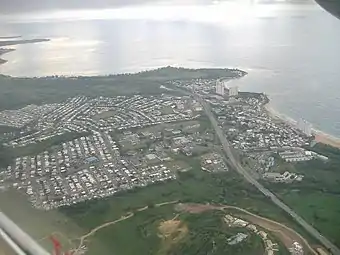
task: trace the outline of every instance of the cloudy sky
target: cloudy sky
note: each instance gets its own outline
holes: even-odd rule
[[[213,0],[149,0],[0,0],[0,13],[26,12],[39,11],[65,9],[80,9],[103,8],[110,8],[129,5],[149,3],[152,2],[169,2],[178,4],[193,3],[199,4],[200,3],[204,3],[213,2]]]
[[[100,8],[108,8],[125,5],[132,4],[138,4],[149,1],[147,0],[0,0],[0,13],[24,12],[39,11],[61,9],[77,9]]]

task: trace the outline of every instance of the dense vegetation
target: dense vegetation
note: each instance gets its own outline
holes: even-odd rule
[[[3,167],[5,167],[11,163],[11,158],[12,158],[10,153],[8,149],[1,144],[0,145],[0,168]]]
[[[233,77],[236,75],[227,69],[190,69],[167,67],[155,70],[131,74],[111,75],[107,76],[89,77],[75,77],[71,78],[61,77],[29,78],[16,78],[0,75],[0,110],[4,109],[19,108],[31,104],[37,104],[59,102],[73,96],[82,95],[91,97],[100,96],[111,96],[125,94],[134,94],[138,93],[145,94],[152,94],[164,92],[160,87],[162,83],[168,80],[181,79],[206,78]]]
[[[165,183],[152,185],[145,188],[137,189],[100,200],[87,201],[70,207],[61,208],[60,211],[78,225],[85,229],[90,230],[106,222],[114,220],[129,212],[145,206],[167,201],[178,200],[185,202],[214,203],[219,203],[239,206],[260,215],[271,218],[291,226],[306,236],[304,232],[297,226],[292,221],[288,216],[275,206],[265,197],[234,172],[211,174],[201,171],[197,160],[193,159],[188,161],[193,168],[190,171],[179,173],[179,179]],[[140,247],[146,247],[144,242],[140,234],[135,234],[140,224],[137,215],[132,219],[101,231],[96,234],[96,239],[105,241],[104,243],[108,245],[108,249],[123,251],[121,254],[137,254],[132,252],[127,252],[126,249],[132,249],[132,247],[125,247],[130,242],[139,243]],[[197,239],[191,242],[199,242]],[[186,249],[184,245],[182,249]]]
[[[333,147],[321,144],[319,144],[309,149],[328,157],[329,161],[314,160],[293,165],[294,171],[304,175],[304,179],[301,183],[283,184],[273,184],[269,185],[273,191],[299,214],[303,217],[324,235],[330,239],[335,244],[340,247],[340,228],[335,226],[340,226],[340,176],[340,150]]]
[[[189,232],[186,237],[169,252],[169,254],[178,255],[185,255],[228,254],[234,254],[232,255],[243,254],[261,255],[265,252],[261,238],[247,231],[243,228],[229,228],[223,223],[222,218],[224,214],[223,212],[214,211],[212,212],[207,212],[200,214],[194,214],[184,215],[183,220],[188,225]],[[229,245],[226,240],[238,233],[246,233],[248,236],[242,243],[234,245]]]
[[[36,155],[43,152],[47,150],[51,150],[53,148],[52,147],[60,145],[65,142],[74,140],[83,136],[87,136],[89,134],[85,132],[81,133],[72,132],[68,132],[61,135],[58,135],[47,139],[42,141],[38,141],[34,144],[27,145],[25,146],[12,149],[8,149],[12,157],[18,157],[30,155]]]

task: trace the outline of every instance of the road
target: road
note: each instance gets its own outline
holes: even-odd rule
[[[84,235],[79,238],[80,239],[80,243],[77,249],[73,250],[74,254],[73,252],[74,255],[83,254],[78,252],[81,251],[81,247],[82,247],[85,241],[85,239],[93,235],[98,231],[102,229],[115,224],[119,222],[124,221],[136,215],[134,214],[136,213],[130,212],[125,215],[121,216],[119,219],[112,221],[104,223],[91,230],[91,231]],[[154,207],[161,207],[167,205],[174,204],[178,203],[178,200],[172,200],[174,201],[169,201],[161,203],[155,204],[154,203]],[[141,212],[150,209],[150,207],[149,206],[145,206],[136,210],[136,212]]]
[[[266,188],[250,175],[241,165],[235,158],[232,152],[230,143],[227,140],[223,131],[219,125],[212,112],[209,104],[200,97],[196,95],[193,95],[202,105],[222,145],[223,149],[229,160],[231,164],[237,172],[243,176],[248,182],[252,184],[262,193],[269,198],[279,207],[287,213],[298,223],[312,236],[328,249],[335,255],[340,255],[340,249],[323,236],[314,228],[296,213],[290,208],[276,197],[276,195]]]
[[[206,204],[186,203],[182,203],[177,206],[177,211],[184,211],[192,213],[202,213],[206,211],[215,210],[222,210],[222,211],[230,209],[240,211],[241,215],[236,214],[232,213],[236,216],[246,220],[260,227],[268,230],[274,234],[280,239],[287,249],[291,248],[294,242],[296,241],[303,245],[304,249],[309,252],[304,254],[310,254],[319,255],[310,245],[307,240],[294,230],[281,223],[268,219],[252,213],[251,212],[239,207],[221,204],[220,205]]]

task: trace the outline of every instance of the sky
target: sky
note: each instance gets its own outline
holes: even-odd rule
[[[0,0],[0,13],[11,13],[40,11],[62,9],[80,9],[103,8],[109,8],[132,4],[139,4],[148,1],[146,0]]]
[[[121,7],[122,6],[138,4],[146,4],[152,2],[169,2],[178,4],[181,3],[188,3],[192,4],[193,3],[197,4],[202,3],[213,2],[213,0],[162,0],[0,0],[0,14],[17,13],[28,12],[47,11],[51,10],[84,9],[109,8]]]

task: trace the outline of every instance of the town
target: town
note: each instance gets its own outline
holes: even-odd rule
[[[21,152],[28,148],[36,148],[17,157],[14,162],[0,173],[0,186],[5,187],[13,187],[24,191],[34,206],[46,210],[87,200],[109,196],[119,192],[149,185],[153,183],[169,181],[177,178],[179,172],[189,170],[192,166],[182,158],[199,158],[202,170],[212,173],[228,171],[227,159],[224,157],[209,121],[206,117],[201,104],[191,94],[175,95],[168,93],[148,96],[141,95],[88,98],[84,96],[78,96],[59,103],[36,105],[29,105],[19,110],[7,110],[0,112],[0,125],[13,128],[3,134],[5,146]],[[323,156],[303,149],[312,141],[309,128],[305,122],[302,130],[272,117],[266,110],[265,106],[268,100],[264,94],[239,92],[237,87],[227,88],[227,80],[201,79],[192,80],[175,80],[162,85],[164,88],[179,89],[200,95],[209,103],[219,123],[238,156],[244,158],[241,162],[251,164],[251,171],[259,178],[273,182],[285,182],[302,181],[303,175],[288,172],[282,173],[275,171],[276,161],[297,162],[317,158],[328,160]]]
[[[2,125],[13,127],[14,131],[7,132],[4,136],[6,140],[5,145],[15,150],[24,150],[28,147],[41,150],[35,155],[30,154],[17,157],[13,163],[0,173],[0,185],[22,190],[28,195],[29,199],[35,207],[47,210],[77,203],[81,201],[105,197],[122,191],[145,186],[153,183],[167,181],[178,178],[176,173],[189,170],[191,166],[182,160],[180,154],[186,157],[202,155],[202,162],[208,171],[229,171],[222,156],[216,153],[210,154],[214,139],[212,131],[208,128],[206,120],[202,119],[202,107],[194,100],[188,96],[176,97],[170,95],[148,96],[135,95],[130,97],[122,96],[111,98],[103,97],[92,99],[81,96],[69,99],[62,103],[37,106],[31,105],[18,110],[4,111],[0,113]]]
[[[256,179],[260,178],[270,182],[279,182],[290,183],[294,181],[302,181],[304,176],[286,171],[283,173],[277,172],[277,166],[286,163],[309,161],[313,159],[318,159],[324,161],[328,161],[327,157],[305,149],[313,143],[312,129],[311,124],[301,118],[295,126],[273,115],[267,108],[269,100],[265,94],[261,93],[239,92],[238,86],[229,86],[230,79],[226,78],[222,78],[217,80],[205,79],[193,79],[189,81],[171,81],[166,86],[174,86],[204,98],[210,105],[214,114],[228,141],[230,141],[236,155],[244,159],[241,163],[247,162],[250,165],[249,170]]]

